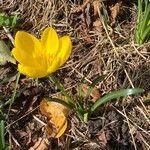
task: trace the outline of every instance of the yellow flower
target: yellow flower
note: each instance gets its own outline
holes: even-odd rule
[[[49,27],[47,27],[44,31],[41,36],[41,39],[38,39],[34,36],[28,33],[23,31],[19,31],[16,33],[15,40],[15,48],[13,48],[12,53],[16,60],[19,62],[18,67],[19,72],[26,75],[30,77],[37,77],[39,78],[44,77],[54,72],[62,66],[67,60],[71,53],[72,48],[72,44],[71,40],[69,36],[64,36],[60,38],[58,36],[56,32],[53,28]]]

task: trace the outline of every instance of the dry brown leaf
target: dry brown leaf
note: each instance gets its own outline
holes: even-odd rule
[[[101,97],[101,95],[99,91],[96,87],[94,87],[90,95],[91,95],[92,99],[90,100],[94,102]],[[83,84],[82,88],[84,96],[86,96],[88,92],[89,86],[88,84]]]
[[[40,104],[40,108],[41,114],[47,117],[49,121],[48,122],[46,127],[46,131],[47,130],[49,135],[52,137],[58,138],[62,135],[63,135],[67,127],[68,121],[67,123],[67,118],[69,111],[70,110],[63,105],[55,102],[50,102],[45,99],[43,99]]]
[[[39,138],[37,142],[36,142],[34,146],[30,147],[29,150],[48,150],[48,142],[49,144],[48,139],[44,138]]]
[[[102,23],[100,19],[97,19],[93,24],[94,28],[95,26],[96,31],[101,32],[102,30],[102,26],[103,28]]]
[[[106,146],[107,142],[107,139],[104,131],[102,131],[98,136],[98,138],[101,144],[103,144],[103,146]]]
[[[76,28],[76,32],[78,35],[80,37],[88,43],[86,44],[92,44],[93,42],[93,35],[92,37],[89,33],[89,31],[94,30],[101,32],[102,28],[102,26],[99,15],[98,14],[99,10],[102,8],[101,4],[101,0],[87,0],[83,1],[83,4],[78,7],[73,9],[71,15],[70,19],[71,21],[71,26],[73,26],[73,28]]]
[[[114,24],[116,21],[116,19],[118,15],[120,12],[121,7],[122,5],[122,1],[118,1],[114,6],[110,7],[111,15],[111,20],[112,20],[111,24]]]
[[[101,1],[103,0],[94,0],[92,4],[93,4],[94,14],[92,14],[96,17],[98,15],[98,11],[102,8]]]

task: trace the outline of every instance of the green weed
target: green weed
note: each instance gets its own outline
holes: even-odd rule
[[[149,40],[150,36],[150,1],[148,0],[138,0],[138,12],[137,25],[135,35],[135,42],[139,45],[140,45]]]
[[[104,76],[98,76],[89,86],[88,91],[85,96],[82,96],[82,94],[81,90],[79,90],[79,95],[75,96],[70,96],[68,92],[67,92],[63,86],[56,77],[52,76],[50,78],[57,87],[67,99],[67,101],[61,100],[63,99],[51,98],[45,98],[49,101],[53,101],[59,103],[60,103],[65,106],[71,109],[72,110],[74,110],[77,115],[83,122],[87,123],[90,116],[96,109],[104,104],[113,101],[111,100],[115,100],[118,98],[127,96],[135,94],[138,94],[144,92],[144,90],[140,88],[123,89],[118,91],[114,91],[110,93],[109,93],[102,97],[98,99],[97,100],[94,104],[90,103],[88,99],[92,92],[94,88],[98,82],[102,82],[105,78],[106,76],[102,75]],[[82,83],[79,89],[83,89],[82,88]]]

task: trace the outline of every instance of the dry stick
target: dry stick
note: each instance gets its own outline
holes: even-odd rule
[[[149,114],[147,109],[143,103],[143,100],[142,102],[140,98],[139,100],[144,109],[147,114]]]
[[[86,81],[90,83],[91,85],[92,81],[91,81],[87,78],[75,68],[73,67],[71,67],[73,71],[74,71],[79,74],[82,78],[84,77]]]
[[[8,37],[14,46],[14,40],[9,30],[7,29],[9,28],[4,27],[3,28],[6,33]]]
[[[128,126],[130,130],[129,132],[132,138],[133,143],[135,150],[137,150],[136,144],[132,133],[130,132],[131,130],[131,125],[125,111],[124,106],[123,109],[124,115],[127,121]]]
[[[13,135],[10,131],[9,129],[8,131],[7,131],[13,140],[16,144],[18,146],[22,149],[20,145]]]
[[[146,115],[144,111],[138,106],[137,107],[143,116],[149,124],[150,126],[150,120]],[[147,115],[149,115],[148,111],[146,111]]]
[[[45,123],[38,118],[34,115],[33,114],[33,118],[43,126],[46,126],[46,123]]]
[[[139,126],[129,118],[126,118],[126,115],[124,114],[120,111],[114,107],[116,110],[118,112],[127,119],[129,119],[127,120],[133,123],[133,125],[134,125],[138,128],[149,136],[150,136],[149,132],[146,131]],[[143,142],[150,148],[150,146],[143,138]],[[128,123],[128,122],[127,121],[127,123]]]
[[[133,42],[132,45],[134,49],[140,57],[141,57],[145,60],[147,60],[147,58],[142,55],[135,46]]]
[[[140,138],[145,145],[150,149],[150,146],[139,132],[140,136]]]
[[[133,121],[129,118],[128,119],[129,121],[139,129],[149,136],[150,136],[150,133],[139,126]],[[113,107],[114,109],[124,117],[126,118],[126,117],[122,112],[117,109],[118,108]]]
[[[105,24],[101,15],[100,12],[99,8],[97,8],[98,12],[100,18],[106,33],[109,40],[111,44],[116,55],[120,62],[123,67],[123,69],[131,86],[132,86],[133,89],[134,87],[134,86],[125,68],[124,69],[124,64],[122,60],[120,58],[115,46],[110,37],[106,28]]]
[[[38,106],[33,109],[34,110],[29,111],[25,114],[16,120],[11,123],[4,128],[8,128],[14,124],[22,119],[30,114],[34,111],[40,107]]]

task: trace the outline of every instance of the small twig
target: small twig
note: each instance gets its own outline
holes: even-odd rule
[[[142,55],[135,46],[133,42],[132,45],[134,49],[140,57],[141,57],[145,60],[147,60],[147,58]]]
[[[136,144],[134,138],[133,134],[130,132],[131,130],[131,125],[125,111],[124,107],[123,106],[123,110],[125,118],[126,118],[129,129],[130,130],[129,132],[131,135],[133,143],[135,150],[137,150]]]
[[[87,78],[75,68],[73,67],[72,66],[72,70],[79,74],[82,78],[84,77],[87,82],[91,84],[93,82],[91,81]]]
[[[128,119],[129,121],[139,129],[149,136],[150,136],[150,133],[149,132],[145,130],[134,122],[134,121],[129,118]],[[114,106],[113,108],[124,117],[126,118],[125,114],[124,114],[116,108]]]
[[[29,111],[25,114],[16,120],[5,127],[6,128],[10,128],[11,126],[19,121],[30,114],[38,108],[40,107],[38,106],[33,109],[34,110]]]
[[[8,37],[14,46],[14,39],[11,34],[8,28],[4,27],[3,28],[6,33]]]
[[[148,117],[146,115],[144,111],[138,106],[137,107],[145,119],[148,123],[150,126],[150,121]],[[147,111],[146,113],[149,115],[149,113]]]
[[[38,122],[44,126],[46,126],[46,123],[45,123],[38,118],[34,115],[33,114],[33,118]]]
[[[11,130],[7,130],[7,131],[14,142],[18,147],[22,149],[21,146],[18,142],[10,131]],[[9,142],[9,144],[10,144],[10,143]]]
[[[125,69],[123,61],[121,60],[115,46],[112,40],[109,35],[105,24],[99,9],[98,8],[98,13],[104,28],[107,36],[111,44],[116,55],[120,62],[123,67],[123,69],[127,77],[127,79],[128,79],[130,84],[133,89],[134,87],[134,86],[130,78],[129,74],[128,74],[126,69]]]

